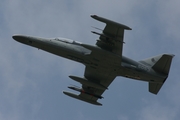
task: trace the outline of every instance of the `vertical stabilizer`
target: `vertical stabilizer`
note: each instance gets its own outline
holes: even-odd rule
[[[172,60],[172,58],[175,56],[171,54],[162,54],[164,55],[160,55],[150,58],[140,61],[142,63],[148,66],[152,67],[152,69],[153,69],[157,72],[162,73],[168,75]]]
[[[163,54],[161,58],[152,66],[153,69],[158,72],[161,73],[168,75],[169,73],[170,68],[172,60],[172,58],[175,56],[173,55]]]

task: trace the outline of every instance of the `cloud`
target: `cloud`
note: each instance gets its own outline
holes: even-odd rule
[[[155,120],[159,119],[157,120],[168,120],[172,119],[174,120],[178,118],[176,117],[179,113],[179,112],[176,108],[162,105],[160,103],[154,102],[152,103],[151,103],[143,108],[141,112],[140,110],[140,120],[145,120],[143,119],[150,120],[155,119]]]
[[[70,1],[62,0],[44,1],[40,0],[36,1],[10,0],[4,0],[0,6],[1,13],[0,46],[0,92],[1,96],[0,101],[0,119],[8,120],[9,119],[58,119],[62,118],[67,119],[95,119],[94,115],[99,119],[125,119],[125,120],[137,118],[138,119],[179,119],[180,106],[179,102],[180,98],[178,94],[179,86],[178,76],[179,64],[179,34],[180,28],[179,23],[180,19],[179,12],[179,0],[167,1],[155,0],[151,1],[137,0],[124,0],[120,1],[116,0],[108,1],[109,0],[99,1],[94,0],[88,1]],[[23,34],[44,37],[65,37],[86,43],[95,44],[97,37],[89,32],[94,29],[90,26],[95,26],[103,29],[105,25],[90,18],[90,14],[96,14],[130,26],[134,30],[125,32],[125,41],[123,55],[127,56],[136,60],[142,59],[163,53],[172,53],[176,55],[173,61],[169,77],[158,95],[154,96],[147,92],[147,87],[144,83],[125,79],[121,77],[117,78],[110,87],[111,89],[104,94],[105,99],[100,101],[105,104],[100,108],[74,100],[63,95],[61,91],[67,87],[70,83],[74,83],[68,77],[69,74],[83,76],[84,66],[45,52],[16,42],[10,37],[14,34]]]

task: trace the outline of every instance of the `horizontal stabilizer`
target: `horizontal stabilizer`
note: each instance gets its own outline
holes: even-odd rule
[[[104,23],[113,25],[118,26],[121,28],[128,30],[133,30],[131,28],[125,25],[112,21],[102,17],[100,17],[96,15],[91,15],[91,17],[99,21],[104,22]]]
[[[96,101],[91,100],[81,97],[80,96],[69,92],[64,91],[62,92],[66,95],[74,98],[80,100],[87,102],[91,104],[98,105],[102,106],[102,104]]]
[[[99,89],[103,90],[108,89],[102,85],[100,85],[100,84],[89,81],[87,79],[78,77],[76,76],[69,76],[70,78],[84,85],[85,85]]]
[[[154,93],[152,94],[157,94],[161,88],[163,84],[164,83],[150,83],[149,81],[149,92]]]

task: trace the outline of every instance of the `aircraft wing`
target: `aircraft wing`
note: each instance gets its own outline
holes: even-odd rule
[[[92,31],[92,33],[99,35],[100,35],[99,39],[97,41],[96,45],[103,49],[104,49],[119,55],[122,56],[122,51],[124,40],[123,42],[124,34],[124,30],[131,30],[131,28],[125,25],[118,23],[115,22],[107,19],[105,18],[100,17],[96,15],[91,15],[91,17],[99,21],[106,23],[106,25],[103,31],[101,32],[103,33],[99,33]]]
[[[104,98],[101,96],[106,89],[108,89],[108,87],[114,79],[115,79],[116,75],[113,68],[109,68],[105,69],[101,67],[97,67],[97,68],[87,65],[89,66],[86,66],[84,76],[86,78],[82,78],[74,76],[68,76],[71,78],[76,81],[81,83],[82,84],[82,88],[78,90],[81,93],[78,95],[74,94],[69,92],[63,91],[63,93],[69,96],[86,102],[96,105],[103,105],[96,100]],[[77,88],[72,88],[75,89],[79,89]],[[68,87],[71,88],[73,87]]]
[[[92,66],[86,66],[84,75],[87,80],[100,85],[103,86],[103,87],[108,89],[108,87],[115,78],[117,76],[113,73],[113,69],[107,69],[109,70],[105,69],[97,68],[96,69],[91,67]],[[82,97],[93,101],[97,101],[99,99],[104,98],[101,96],[106,89],[101,89],[93,87],[86,85],[83,84],[82,87],[85,91],[88,91],[93,94],[91,95],[93,96],[82,93],[79,95]]]
[[[83,84],[82,82],[82,89],[87,92],[91,94],[89,95],[83,93],[83,92],[79,95],[80,97],[90,101],[94,101],[94,103],[97,103],[97,100],[103,98],[101,95],[105,92],[104,91],[108,89],[108,87],[116,77],[117,75],[116,70],[114,69],[118,69],[120,64],[120,60],[117,60],[119,63],[112,65],[113,64],[111,60],[115,58],[111,58],[108,56],[106,56],[102,54],[99,54],[96,50],[92,50],[91,54],[90,56],[94,58],[95,58],[101,62],[96,65],[97,64],[92,64],[86,65],[85,69],[84,76],[88,82],[96,84],[97,85]],[[88,102],[87,100],[86,102]]]
[[[112,56],[107,54],[107,53],[104,54],[99,51],[98,50],[98,49],[85,45],[82,45],[85,47],[93,51],[88,55],[92,62],[91,64],[86,64],[84,75],[84,78],[79,77],[75,76],[68,76],[72,79],[82,84],[82,88],[78,90],[81,93],[78,95],[76,95],[72,93],[66,92],[62,92],[65,94],[69,96],[86,102],[97,105],[102,105],[101,103],[97,102],[98,99],[102,99],[103,98],[102,95],[104,92],[104,91],[108,89],[108,87],[115,78],[116,78],[118,70],[120,67],[121,65],[120,56],[118,60],[116,57],[116,59]],[[74,88],[72,89],[76,89],[78,88]],[[70,87],[68,88],[73,88],[71,87]]]

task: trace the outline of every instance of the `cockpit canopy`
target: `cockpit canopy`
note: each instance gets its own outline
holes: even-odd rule
[[[75,41],[70,39],[58,37],[59,38],[55,38],[55,40],[67,43],[76,44],[83,44],[81,42]]]

